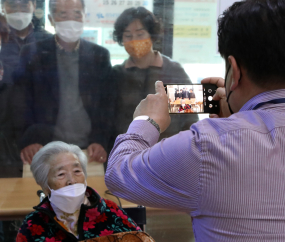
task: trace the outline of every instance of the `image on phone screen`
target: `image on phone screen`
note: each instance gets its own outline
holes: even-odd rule
[[[213,96],[216,92],[217,86],[210,84],[194,84],[190,85],[180,84],[171,84],[169,85],[165,85],[166,92],[168,96],[168,103],[169,113],[176,114],[184,114],[207,113],[219,113],[219,102],[213,100]]]

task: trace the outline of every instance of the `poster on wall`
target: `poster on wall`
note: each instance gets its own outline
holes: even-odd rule
[[[81,36],[84,39],[90,42],[97,44],[101,43],[100,29],[84,29],[84,31]]]
[[[119,45],[118,43],[113,40],[113,28],[103,28],[102,31],[102,46],[109,50],[110,54],[111,52],[112,62],[114,64],[119,64],[124,60],[128,58],[128,55],[124,47]],[[114,59],[116,59],[119,61],[114,61]]]
[[[90,0],[86,2],[86,19],[85,26],[90,27],[113,27],[115,22],[118,17],[125,9],[133,7],[137,7],[142,6],[151,11],[152,11],[153,7],[153,0]]]
[[[216,53],[216,21],[217,17],[216,13],[217,7],[217,0],[175,0],[174,9],[173,50],[173,59],[183,64],[200,63],[213,63],[220,62],[220,58],[217,58]]]

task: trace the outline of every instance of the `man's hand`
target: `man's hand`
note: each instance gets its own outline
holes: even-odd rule
[[[89,158],[89,162],[94,161],[100,162],[102,163],[106,162],[107,158],[107,154],[104,148],[100,144],[96,143],[93,143],[88,146],[87,150]]]
[[[215,77],[208,77],[210,78],[206,78],[201,81],[202,84],[213,84],[217,86],[218,88],[214,96],[213,95],[213,100],[220,101],[220,111],[219,115],[215,114],[210,114],[210,118],[220,118],[229,117],[231,114],[228,106],[225,88],[224,89],[224,84],[225,80],[223,78]]]
[[[21,151],[20,155],[23,163],[26,164],[31,164],[33,157],[43,146],[39,144],[32,144],[28,146],[21,150]]]
[[[161,133],[165,131],[170,124],[171,120],[168,110],[168,98],[165,91],[163,84],[163,82],[159,81],[158,80],[155,84],[156,94],[150,94],[145,98],[147,99],[143,99],[137,107],[134,113],[134,118],[144,115],[148,116],[152,119],[159,125],[161,132]]]

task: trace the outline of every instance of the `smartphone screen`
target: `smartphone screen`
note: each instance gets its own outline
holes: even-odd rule
[[[166,92],[168,96],[169,113],[176,114],[184,114],[207,113],[219,113],[219,101],[213,101],[213,96],[217,88],[215,85],[209,84],[201,85],[203,84],[194,84],[190,85],[180,84],[171,84],[169,85],[165,85]]]

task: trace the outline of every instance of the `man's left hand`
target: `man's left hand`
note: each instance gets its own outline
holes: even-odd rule
[[[135,110],[133,118],[144,115],[148,116],[152,119],[159,125],[161,132],[161,133],[165,131],[170,124],[171,120],[168,110],[168,98],[166,94],[163,82],[159,81],[158,80],[155,84],[156,94],[150,94],[146,97],[147,98],[142,100]]]
[[[106,162],[107,158],[107,153],[104,148],[100,144],[96,143],[93,143],[89,145],[87,149],[88,152],[89,162],[95,161],[103,163]]]

